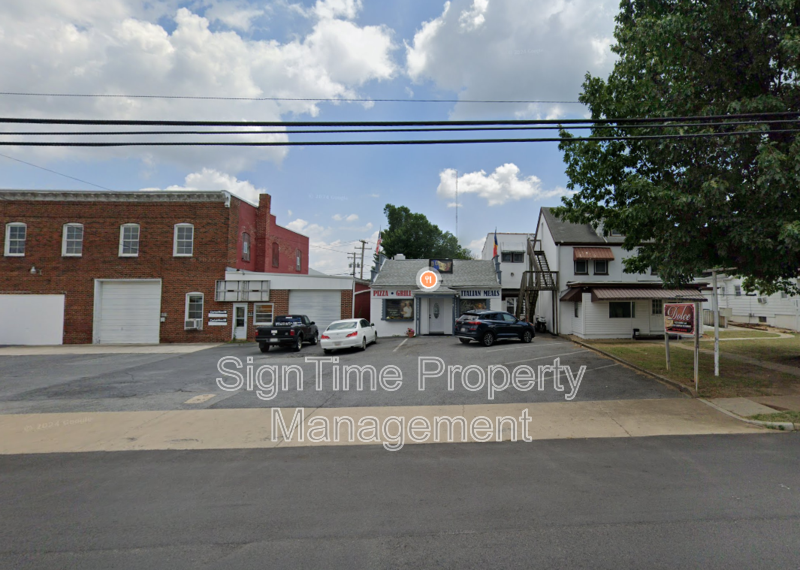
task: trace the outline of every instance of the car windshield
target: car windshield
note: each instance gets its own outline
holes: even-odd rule
[[[357,322],[336,322],[338,323],[333,323],[326,329],[329,331],[341,330],[352,329],[356,327]]]

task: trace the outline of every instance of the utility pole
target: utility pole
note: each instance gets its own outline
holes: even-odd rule
[[[358,241],[360,241],[362,245],[361,248],[361,260],[360,277],[363,281],[363,273],[364,261],[365,247],[367,243],[367,241],[362,239]]]
[[[353,267],[352,276],[352,280],[351,303],[351,318],[354,318],[355,304],[355,285],[357,262],[357,252],[354,252],[347,255],[352,257],[352,269]]]
[[[455,225],[455,231],[456,229],[455,235],[458,242],[458,210],[459,206],[458,199],[458,172],[456,169],[455,174],[455,204],[456,202],[455,211],[455,218],[456,216]]]

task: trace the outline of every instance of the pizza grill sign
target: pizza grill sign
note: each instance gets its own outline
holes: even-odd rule
[[[665,332],[672,333],[690,335],[694,334],[696,325],[695,312],[695,306],[691,303],[675,303],[671,304],[664,304]]]

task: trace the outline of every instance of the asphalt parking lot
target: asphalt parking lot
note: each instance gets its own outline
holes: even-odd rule
[[[553,402],[605,400],[671,398],[683,397],[678,391],[563,339],[540,335],[530,345],[510,340],[488,348],[475,344],[463,345],[451,337],[384,338],[364,352],[353,350],[335,352],[336,362],[313,361],[326,357],[318,346],[306,346],[299,354],[287,349],[275,349],[264,355],[254,343],[228,344],[188,354],[70,354],[27,356],[0,356],[0,414],[25,413],[143,411],[193,409],[226,409],[268,407],[326,407],[467,405],[472,404]],[[250,390],[246,382],[248,366],[254,374],[263,366],[274,366],[279,375],[293,365],[303,371],[302,390],[298,390],[293,375],[287,390],[278,389],[271,393],[259,389],[255,382]],[[344,367],[372,365],[378,373],[387,367],[395,367],[384,378],[403,377],[371,390],[366,376],[364,390],[358,390],[353,375],[346,390],[343,385]],[[544,370],[541,386],[536,382],[523,382],[525,371],[519,373],[517,385],[512,375],[519,366],[530,366],[537,380],[544,366],[561,366],[558,383],[552,371]],[[219,387],[217,377],[235,386],[235,377],[218,369],[221,360],[226,371],[239,371],[245,381],[240,389],[228,391]],[[490,381],[487,367],[502,365],[508,372],[510,381],[505,389],[502,369]],[[430,376],[421,390],[419,383],[421,358]],[[473,367],[464,379],[459,367]],[[261,378],[270,379],[268,370]],[[490,397],[489,385],[495,386]]]

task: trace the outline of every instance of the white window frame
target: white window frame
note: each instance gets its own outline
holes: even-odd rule
[[[242,237],[242,260],[248,262],[250,261],[251,257],[251,247],[250,234],[246,232],[243,232]]]
[[[83,247],[85,232],[84,225],[80,223],[68,223],[63,225],[62,236],[62,257],[82,257]],[[81,228],[80,253],[70,253],[67,251],[68,247],[68,234],[69,228]]]
[[[253,326],[266,326],[271,325],[274,321],[275,314],[274,311],[274,303],[254,303],[253,312]],[[271,307],[271,311],[270,311],[272,318],[269,322],[261,322],[257,321],[257,315],[258,311],[256,307],[268,305]]]
[[[20,222],[10,222],[6,224],[4,248],[4,255],[7,257],[24,257],[27,243],[27,224]],[[25,237],[23,241],[23,251],[20,253],[11,253],[11,242],[10,237],[12,228],[16,228],[21,226],[25,231]]]
[[[651,299],[651,314],[655,316],[663,316],[663,299]]]
[[[199,317],[190,317],[189,313],[190,305],[190,298],[193,296],[199,296],[201,300],[201,305],[200,316],[199,318],[202,322],[204,311],[204,294],[201,292],[191,292],[186,294],[185,301],[185,321],[196,319]]]
[[[574,263],[574,274],[577,275],[588,275],[589,273],[589,261],[587,260],[575,260]],[[578,271],[578,263],[584,263],[586,268],[585,271],[581,272]]]
[[[194,250],[194,236],[195,236],[193,224],[187,223],[179,223],[174,225],[173,252],[173,257],[192,257]],[[178,253],[178,236],[179,228],[191,228],[192,233],[191,242],[191,253]]]
[[[120,233],[119,248],[118,253],[119,257],[138,257],[139,255],[141,238],[141,229],[139,224],[135,223],[127,223],[120,226]],[[129,227],[137,227],[136,253],[123,253],[124,236],[125,228]]]
[[[594,260],[594,275],[609,275],[609,264],[608,260]],[[605,271],[599,271],[598,264],[605,264]]]

